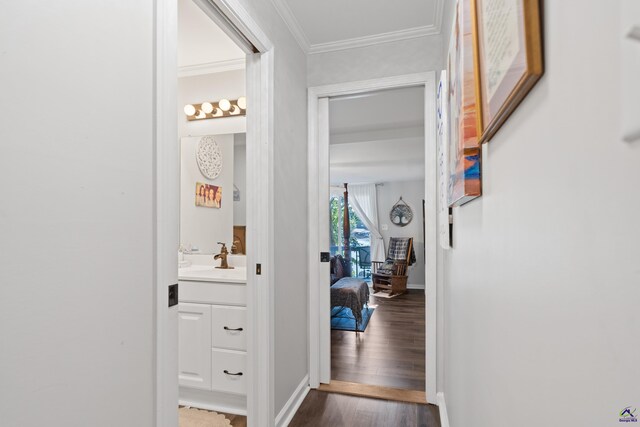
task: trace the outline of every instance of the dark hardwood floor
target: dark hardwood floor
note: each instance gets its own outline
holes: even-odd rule
[[[344,381],[413,390],[425,391],[425,296],[423,290],[411,290],[406,294],[389,299],[371,295],[370,306],[377,306],[364,333],[355,334],[351,331],[331,331],[331,366],[332,380]]]
[[[440,427],[439,409],[433,405],[424,405],[351,396],[334,393],[328,393],[315,390],[311,390],[300,407],[289,426],[294,427],[310,427],[314,426],[349,427]]]

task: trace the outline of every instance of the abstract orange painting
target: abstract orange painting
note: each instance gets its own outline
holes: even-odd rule
[[[458,0],[455,15],[455,23],[448,55],[450,126],[449,155],[449,206],[459,206],[481,195],[481,150],[479,145],[478,122],[480,118],[480,104],[477,91],[477,79],[475,63],[474,24],[474,15],[471,9],[471,0]]]

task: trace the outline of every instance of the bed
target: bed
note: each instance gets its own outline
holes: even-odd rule
[[[362,311],[369,301],[369,288],[366,282],[361,279],[353,277],[343,277],[336,281],[331,287],[330,293],[331,295],[331,310],[338,306],[344,308],[337,313],[332,317],[339,317],[342,313],[344,316],[344,309],[349,308],[353,314],[355,321],[355,331],[358,332],[358,326],[362,324]]]

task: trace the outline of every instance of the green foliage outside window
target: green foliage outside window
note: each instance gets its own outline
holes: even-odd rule
[[[330,245],[339,247],[343,245],[343,213],[344,197],[331,197],[330,202],[330,225],[331,231],[330,238],[331,240]],[[349,221],[351,230],[358,228],[358,227],[363,228],[364,226],[351,207],[349,205]],[[352,246],[357,244],[357,240],[353,237],[351,237],[350,242]]]

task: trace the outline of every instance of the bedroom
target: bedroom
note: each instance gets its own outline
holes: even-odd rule
[[[425,192],[424,105],[424,87],[414,86],[333,98],[329,99],[329,188],[331,277],[330,384],[321,386],[333,391],[388,397],[393,396],[420,401],[424,399],[425,383],[425,284],[423,200]]]

